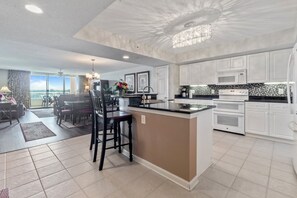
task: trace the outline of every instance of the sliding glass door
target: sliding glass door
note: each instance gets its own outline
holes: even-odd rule
[[[44,103],[44,99],[47,95],[47,84],[48,76],[44,75],[31,75],[30,82],[31,103],[31,107],[45,107],[47,106],[45,102]]]
[[[45,108],[52,107],[54,100],[54,96],[58,96],[62,94],[70,94],[71,90],[70,89],[70,77],[68,76],[62,76],[43,74],[32,74],[31,77],[30,92],[31,90],[31,108]]]

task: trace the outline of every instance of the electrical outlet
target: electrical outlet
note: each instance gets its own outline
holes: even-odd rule
[[[278,90],[278,94],[283,95],[284,93],[284,89],[283,88],[279,88]]]
[[[145,115],[141,115],[141,124],[146,124],[146,119]]]
[[[215,94],[215,90],[213,88],[211,91],[211,94]]]

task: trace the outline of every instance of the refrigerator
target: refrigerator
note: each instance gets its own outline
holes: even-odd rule
[[[290,122],[287,126],[294,132],[295,142],[292,154],[293,154],[293,165],[296,173],[297,175],[297,114],[297,65],[297,43],[296,43],[290,55],[288,63],[287,74],[287,91],[288,103],[290,107],[290,113],[294,115],[294,121]]]

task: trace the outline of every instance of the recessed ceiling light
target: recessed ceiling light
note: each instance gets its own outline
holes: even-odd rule
[[[128,55],[124,55],[123,58],[123,59],[127,59],[126,60],[130,58]]]
[[[29,11],[33,13],[40,14],[44,13],[43,12],[43,10],[37,6],[32,4],[28,4],[24,6],[26,7],[25,8]]]

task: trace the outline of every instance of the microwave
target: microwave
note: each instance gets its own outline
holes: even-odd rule
[[[247,74],[246,69],[240,69],[242,70],[237,70],[219,71],[217,73],[217,84],[220,85],[227,85],[242,84],[246,84],[247,82]]]

